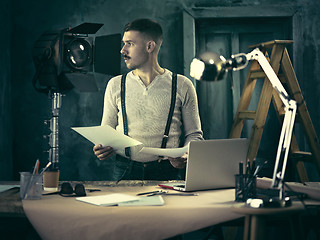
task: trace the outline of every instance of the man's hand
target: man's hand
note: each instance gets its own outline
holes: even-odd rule
[[[94,146],[93,149],[94,154],[96,155],[99,160],[106,160],[110,158],[114,153],[114,151],[112,147],[108,146],[104,147],[100,144],[98,144]]]
[[[181,169],[185,167],[186,165],[188,153],[186,153],[182,156],[177,158],[174,158],[168,157],[168,159],[173,167]]]

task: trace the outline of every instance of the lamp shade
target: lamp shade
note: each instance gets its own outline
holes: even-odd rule
[[[198,57],[193,59],[190,66],[190,76],[193,77],[198,80],[209,81],[218,81],[223,79],[224,75],[227,71],[226,66],[225,68],[226,60],[223,56],[218,54],[214,52],[205,52],[201,54]]]

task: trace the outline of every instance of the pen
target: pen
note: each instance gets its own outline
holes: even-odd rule
[[[148,192],[138,193],[137,196],[144,195],[153,194],[161,192],[163,190],[158,190],[156,191],[152,191]]]
[[[248,176],[246,175],[250,174],[250,162],[248,158],[247,162],[246,171],[245,175]]]
[[[36,170],[36,174],[38,174],[40,163],[38,158],[38,162]]]
[[[254,158],[252,162],[252,164],[250,174],[251,176],[253,174],[256,167],[256,159]]]
[[[254,173],[253,176],[257,176],[257,175],[259,171],[260,167],[259,164],[256,168]]]
[[[239,165],[239,175],[243,175],[243,162],[240,162]]]
[[[37,159],[35,164],[34,169],[32,174],[34,175],[38,173],[39,165],[39,159]]]
[[[164,193],[164,195],[169,195],[184,196],[197,196],[200,194],[196,193]]]
[[[90,192],[101,191],[100,189],[86,189]]]
[[[53,163],[49,162],[48,163],[45,167],[45,169],[44,167],[40,173],[40,175],[44,173],[42,172],[44,172],[48,169],[47,168]]]

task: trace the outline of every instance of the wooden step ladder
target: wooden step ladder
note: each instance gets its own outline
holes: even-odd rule
[[[304,100],[287,50],[286,45],[294,42],[290,40],[276,40],[250,46],[248,48],[254,48],[259,47],[269,61],[271,66],[292,99],[296,101],[298,105],[296,122],[300,120],[310,147],[311,153],[303,152],[299,150],[298,143],[293,133],[290,149],[289,161],[294,160],[298,173],[301,182],[305,182],[310,181],[304,165],[304,161],[310,161],[316,164],[319,173],[320,171],[320,144],[311,120],[306,104]],[[252,119],[253,123],[249,140],[249,145],[247,157],[248,161],[252,162],[256,158],[259,148],[262,135],[271,101],[271,98],[275,109],[280,121],[281,121],[284,114],[284,106],[277,92],[273,88],[257,61],[252,61],[245,84],[243,88],[241,96],[233,124],[230,134],[230,138],[240,138],[244,124],[244,120]],[[264,81],[258,105],[256,111],[249,111],[248,109],[255,86],[258,79],[264,79]],[[272,48],[271,57],[269,58],[267,50]]]

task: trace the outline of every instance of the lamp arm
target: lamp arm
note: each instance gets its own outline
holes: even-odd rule
[[[248,61],[249,60],[257,60],[263,70],[268,78],[274,89],[278,92],[283,103],[286,107],[290,107],[289,103],[290,97],[281,83],[281,82],[274,71],[269,62],[266,58],[264,54],[257,48],[251,52],[246,55]]]
[[[281,132],[279,142],[276,158],[272,181],[271,188],[275,188],[280,190],[279,196],[280,200],[284,198],[284,192],[283,187],[284,178],[287,162],[291,141],[297,108],[297,104],[295,100],[292,100],[281,83],[281,82],[272,68],[270,64],[263,53],[257,48],[251,52],[246,55],[247,61],[253,60],[257,60],[266,75],[273,87],[278,93],[285,107],[285,114]]]

